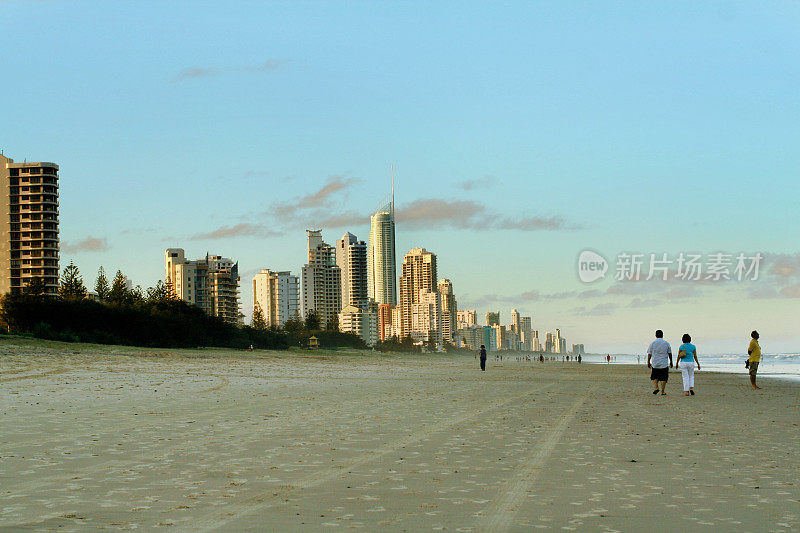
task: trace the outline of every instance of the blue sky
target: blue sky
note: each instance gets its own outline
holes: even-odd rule
[[[299,270],[304,260],[305,227],[322,227],[329,243],[348,230],[366,239],[365,217],[388,191],[389,165],[396,165],[399,251],[422,245],[438,254],[440,275],[453,280],[460,307],[528,313],[542,332],[560,327],[568,342],[584,342],[589,350],[642,350],[657,326],[676,338],[686,330],[708,351],[741,351],[751,328],[761,329],[765,351],[799,351],[800,267],[797,208],[800,134],[800,25],[800,5],[788,2],[509,3],[273,2],[104,2],[0,2],[5,31],[0,46],[7,78],[2,88],[0,147],[11,158],[55,161],[61,165],[62,263],[74,259],[91,285],[100,264],[112,272],[119,268],[144,287],[163,277],[163,248],[178,245],[197,258],[209,251],[240,260],[244,310],[251,309],[250,276],[259,268]],[[611,278],[588,287],[577,279],[576,256],[589,247],[612,261],[619,252],[761,252],[768,255],[760,282],[692,285],[676,291],[655,282],[619,291]]]

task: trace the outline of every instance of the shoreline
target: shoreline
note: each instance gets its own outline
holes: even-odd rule
[[[320,358],[335,357],[365,359],[396,358],[457,358],[473,359],[474,355],[465,354],[393,352],[382,352],[369,349],[335,348],[310,350],[296,347],[279,350],[258,349],[252,350],[239,350],[221,347],[175,348],[155,348],[121,345],[110,345],[90,343],[74,343],[3,334],[0,337],[0,355],[12,355],[4,353],[3,346],[16,346],[13,356],[24,357],[24,351],[45,351],[44,356],[48,353],[103,354],[110,356],[182,358],[187,359],[220,359],[224,358],[250,360],[266,359],[286,357],[293,358]],[[537,364],[545,367],[559,364],[567,366],[576,365],[610,366],[636,369],[647,367],[644,363],[592,361],[584,359],[581,364],[574,360],[567,361],[555,360],[541,363],[533,358],[529,361],[516,361],[512,357],[530,355],[526,352],[490,352],[488,361],[494,363],[492,354],[498,354],[508,358],[500,362]],[[759,379],[773,379],[800,384],[800,374],[775,374],[766,370],[758,374]],[[729,374],[733,376],[747,376],[747,372],[722,368],[712,362],[712,368],[700,370],[697,374]],[[670,373],[680,373],[672,367]],[[601,354],[585,354],[596,357]]]

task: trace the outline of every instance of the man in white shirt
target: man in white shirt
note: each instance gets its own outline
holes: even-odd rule
[[[663,331],[658,329],[655,333],[656,339],[650,344],[647,354],[647,365],[651,370],[651,375],[650,379],[653,381],[655,389],[653,392],[654,396],[660,389],[661,395],[666,395],[665,389],[668,379],[669,368],[673,366],[671,347],[669,343],[663,339]]]

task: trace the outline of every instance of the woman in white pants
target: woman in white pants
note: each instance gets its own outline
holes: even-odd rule
[[[676,369],[680,368],[682,374],[683,386],[686,396],[694,395],[694,375],[695,369],[700,370],[700,366],[695,345],[691,344],[691,338],[689,334],[684,334],[682,338],[683,343],[679,348],[678,359],[675,365]]]

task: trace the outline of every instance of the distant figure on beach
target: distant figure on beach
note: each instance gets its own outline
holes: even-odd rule
[[[648,348],[647,359],[647,367],[652,369],[650,378],[654,384],[654,388],[653,395],[658,394],[660,385],[661,395],[666,395],[665,389],[668,379],[669,368],[673,366],[671,347],[669,343],[663,339],[663,331],[658,329],[655,333],[656,339],[652,342]]]
[[[637,355],[637,364],[640,364],[641,360],[640,355]]]
[[[485,345],[481,345],[480,350],[480,366],[482,371],[485,371],[486,363],[487,356],[485,348]]]
[[[694,379],[695,363],[697,370],[700,370],[700,364],[697,355],[696,347],[691,342],[691,336],[687,333],[682,336],[682,340],[683,344],[679,347],[679,351],[675,367],[676,369],[680,368],[682,375],[683,387],[686,396],[695,395],[694,388]]]
[[[541,354],[540,353],[539,359],[540,363],[544,363],[544,356]]]
[[[577,359],[578,363],[580,364],[582,362],[582,358],[581,354],[578,354]]]
[[[607,354],[606,358],[607,360],[607,364],[610,364],[611,358],[610,354]]]
[[[761,357],[761,349],[758,342],[759,336],[758,332],[754,330],[751,334],[751,340],[748,349],[748,359],[746,365],[749,370],[750,379],[751,385],[753,389],[758,389],[762,388],[756,385],[756,376]]]

